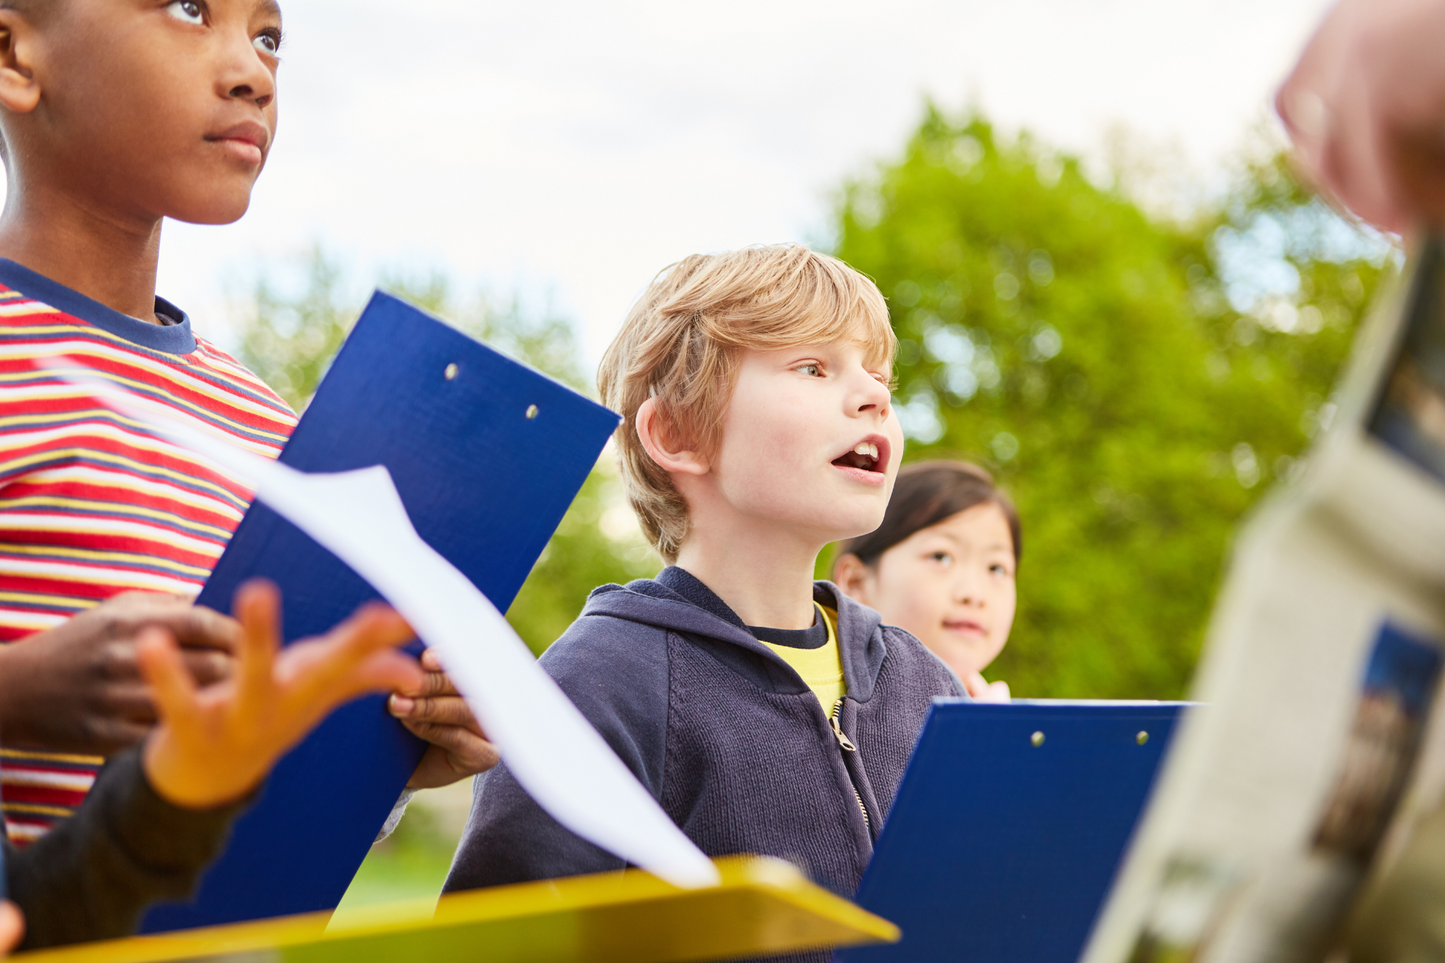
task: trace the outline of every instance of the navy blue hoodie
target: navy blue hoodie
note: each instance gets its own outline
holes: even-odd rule
[[[667,568],[656,578],[594,590],[579,618],[539,661],[686,834],[709,856],[754,852],[788,859],[832,891],[851,897],[871,856],[873,841],[887,813],[933,697],[965,695],[956,676],[907,631],[881,624],[879,614],[847,598],[831,582],[815,582],[814,598],[838,612],[838,640],[848,695],[831,721],[816,697],[792,667],[758,641],[738,617],[697,579],[679,568]],[[502,765],[478,777],[471,814],[445,885],[447,891],[620,869],[623,861],[570,833],[539,808]]]

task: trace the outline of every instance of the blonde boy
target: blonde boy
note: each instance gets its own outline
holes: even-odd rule
[[[655,579],[596,589],[579,618],[541,662],[690,837],[710,855],[755,852],[790,858],[821,883],[844,895],[855,890],[932,697],[964,695],[959,680],[915,639],[812,576],[819,551],[830,542],[873,530],[884,516],[904,441],[888,393],[895,340],[875,285],[841,262],[797,246],[770,246],[686,259],[663,272],[642,296],[603,359],[598,379],[604,402],[625,416],[617,436],[628,494],[649,538],[669,565]],[[455,889],[619,868],[622,862],[560,828],[525,795],[503,766],[478,780],[471,816],[446,886]]]

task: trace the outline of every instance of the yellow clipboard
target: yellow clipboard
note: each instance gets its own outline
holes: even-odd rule
[[[638,869],[449,894],[438,901],[418,900],[369,907],[335,920],[326,912],[86,944],[17,955],[22,963],[132,963],[245,958],[248,963],[358,963],[375,960],[390,963],[608,963],[659,963],[766,955],[824,947],[898,940],[898,927],[811,883],[791,864],[768,857],[736,856],[717,860],[723,883],[703,890],[680,890]]]

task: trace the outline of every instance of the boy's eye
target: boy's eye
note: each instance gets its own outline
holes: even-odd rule
[[[936,562],[942,565],[947,566],[952,564],[953,559],[950,553],[942,551],[930,553],[927,557],[930,561]]]
[[[279,31],[272,29],[268,29],[257,36],[253,41],[253,47],[274,57],[278,54],[281,41]]]
[[[199,25],[204,24],[204,7],[198,0],[177,0],[167,5],[166,10],[171,16],[188,23]]]
[[[990,566],[990,572],[995,575],[1006,576],[1010,574],[1007,567],[1000,563],[996,563]]]
[[[797,366],[794,370],[807,374],[812,377],[822,377],[822,368],[820,364],[816,363],[807,363]]]

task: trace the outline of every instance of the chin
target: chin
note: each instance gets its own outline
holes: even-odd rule
[[[200,225],[224,225],[236,222],[247,212],[251,198],[251,184],[249,180],[242,189],[187,200],[175,205],[166,215],[173,220]]]
[[[173,219],[189,223],[205,225],[224,225],[236,222],[247,212],[249,205],[249,199],[246,203],[238,205],[230,205],[199,212],[193,216],[173,215]]]
[[[846,517],[838,518],[835,528],[840,532],[835,540],[852,538],[872,533],[883,523],[886,509],[886,501],[881,507],[869,506],[864,510],[845,513]]]

